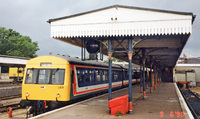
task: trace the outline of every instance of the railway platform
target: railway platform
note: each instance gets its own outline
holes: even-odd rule
[[[159,87],[157,87],[151,94],[148,90],[147,93],[147,99],[145,100],[142,99],[142,93],[140,93],[140,89],[139,85],[135,85],[134,84],[132,93],[133,97],[133,114],[126,114],[120,117],[122,119],[148,119],[173,118],[186,118],[184,119],[192,118],[191,113],[185,103],[175,83],[161,83]],[[32,118],[50,119],[59,118],[72,119],[70,118],[77,119],[113,119],[118,118],[118,117],[110,115],[107,110],[108,108],[108,94],[104,94],[104,95],[99,96],[71,105],[49,112],[33,117]],[[112,94],[113,98],[128,94],[128,88],[126,88],[116,91],[115,90]]]

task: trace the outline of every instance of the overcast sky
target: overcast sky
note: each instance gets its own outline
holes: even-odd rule
[[[193,25],[193,32],[184,49],[183,52],[189,56],[198,57],[200,56],[200,14],[200,0],[0,0],[0,26],[9,29],[9,28],[13,29],[23,35],[29,36],[34,41],[38,41],[40,50],[37,53],[38,56],[47,55],[51,52],[54,54],[60,53],[61,54],[68,54],[72,56],[79,56],[80,58],[81,53],[80,48],[76,47],[60,41],[50,38],[50,24],[46,22],[50,19],[55,18],[61,17],[84,12],[105,7],[117,4],[131,6],[148,8],[168,10],[175,11],[187,12],[191,12],[195,15],[197,15]]]

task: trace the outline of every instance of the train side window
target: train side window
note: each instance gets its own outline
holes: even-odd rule
[[[96,74],[95,70],[91,70],[91,84],[95,84],[95,80]]]
[[[127,71],[125,71],[125,80],[128,80],[129,75]]]
[[[102,79],[104,83],[106,81],[105,72],[106,71],[102,71]]]
[[[89,81],[90,83],[90,74],[89,70],[86,69],[85,72],[84,77],[84,81],[88,83]]]
[[[65,70],[63,69],[53,69],[52,72],[52,84],[55,84],[60,85],[64,84],[64,78]]]
[[[104,76],[107,83],[108,81],[108,71],[104,71]]]
[[[103,71],[100,70],[95,71],[97,72],[96,75],[97,73],[96,78],[97,83],[101,81],[101,72]]]
[[[117,81],[118,79],[118,72],[116,71],[114,71],[114,80]]]
[[[83,70],[79,69],[77,71],[78,84],[80,87],[83,82],[84,74]]]
[[[48,84],[50,79],[50,74],[51,70],[49,69],[42,69],[38,71],[40,72],[39,73],[38,84]]]
[[[115,81],[114,76],[114,71],[112,71],[112,81]]]
[[[36,84],[37,77],[38,73],[38,69],[27,69],[27,71],[25,83],[28,84]]]
[[[118,77],[118,80],[122,80],[122,71],[118,71],[117,73]]]

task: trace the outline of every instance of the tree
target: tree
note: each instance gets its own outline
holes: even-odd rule
[[[112,57],[112,61],[115,62],[122,62],[122,60]],[[108,57],[107,60],[104,60],[104,63],[108,63],[109,61]]]
[[[27,36],[25,36],[19,35],[21,34],[17,32],[12,29],[7,29],[3,27],[0,27],[0,54],[3,55],[17,56],[24,57],[32,58],[37,56],[35,52],[39,50],[38,46],[38,42],[32,42],[31,38]]]

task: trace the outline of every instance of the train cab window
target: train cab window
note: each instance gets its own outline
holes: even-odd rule
[[[28,69],[27,71],[25,83],[28,84],[36,84],[37,77],[38,71],[37,69]]]
[[[40,72],[39,73],[38,84],[48,84],[50,80],[50,74],[51,70],[49,69],[42,69],[38,71]]]
[[[53,70],[52,71],[52,84],[55,84],[60,85],[64,84],[64,76],[65,72],[64,69],[55,69]]]

